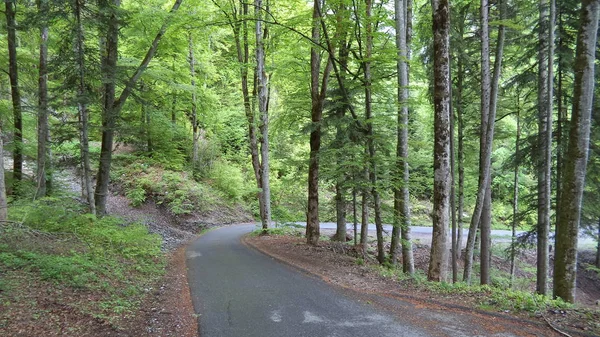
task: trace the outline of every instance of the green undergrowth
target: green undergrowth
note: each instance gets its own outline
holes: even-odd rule
[[[147,158],[141,158],[129,155],[121,155],[115,157],[115,164],[111,176],[112,180],[123,188],[125,196],[129,199],[132,206],[137,207],[150,200],[164,206],[175,215],[190,214],[194,212],[209,212],[213,210],[230,209],[242,206],[246,191],[239,177],[229,167],[218,166],[219,174],[214,173],[214,179],[208,178],[202,181],[195,181],[192,174],[184,171],[175,171],[168,168]],[[226,177],[232,177],[228,181]]]
[[[428,281],[424,272],[420,270],[416,270],[412,276],[403,273],[401,270],[382,266],[376,266],[378,272],[382,275],[389,278],[395,278],[400,282],[408,284],[441,296],[450,296],[454,298],[459,298],[472,299],[480,309],[489,311],[538,313],[550,310],[561,310],[573,308],[573,305],[560,299],[553,299],[549,297],[525,291],[496,286],[486,285],[469,285],[464,282],[451,283],[443,282],[434,282]]]
[[[279,235],[286,236],[300,236],[303,234],[301,229],[305,227],[295,224],[291,223],[285,223],[266,229],[258,228],[249,234],[251,236],[271,235],[275,236]]]
[[[91,293],[95,294],[94,301],[84,300],[79,308],[100,317],[131,312],[136,308],[147,289],[163,275],[166,263],[165,257],[161,252],[161,238],[148,232],[143,224],[124,224],[122,220],[112,217],[97,218],[92,215],[84,213],[81,204],[69,197],[52,197],[33,201],[15,201],[10,208],[10,219],[15,222],[0,223],[0,301],[10,304],[10,298],[18,295],[10,291],[17,288],[10,285],[11,274],[25,273],[33,275],[34,278],[58,287],[66,287],[76,292]]]

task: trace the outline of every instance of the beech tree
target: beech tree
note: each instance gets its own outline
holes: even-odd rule
[[[321,30],[322,10],[323,2],[320,0],[313,0],[313,6],[312,27],[311,38],[313,45],[311,45],[311,84],[310,88],[311,96],[311,119],[312,125],[310,135],[310,151],[308,175],[308,197],[307,220],[306,232],[307,244],[316,245],[319,239],[320,234],[319,211],[319,153],[321,146],[321,122],[323,114],[323,107],[327,92],[329,76],[333,66],[331,56],[327,56],[326,64],[321,75],[322,64],[321,57],[321,51],[318,46],[321,41]]]
[[[393,264],[396,263],[401,234],[402,242],[403,271],[410,274],[414,274],[414,265],[410,229],[410,205],[409,182],[408,145],[408,116],[409,112],[408,101],[409,97],[408,84],[408,51],[407,38],[410,24],[408,0],[395,0],[395,19],[396,37],[398,80],[398,102],[397,153],[397,181],[394,190],[394,203],[395,219],[390,250],[390,258]]]
[[[262,226],[265,231],[270,226],[271,220],[271,203],[270,180],[269,151],[269,113],[268,109],[269,103],[269,90],[268,77],[265,68],[265,49],[263,36],[268,37],[266,25],[263,30],[263,24],[262,19],[263,15],[262,0],[255,0],[254,4],[256,21],[255,25],[256,47],[256,69],[258,104],[258,111],[260,119],[259,129],[260,131],[261,158],[260,175],[263,200],[261,212]]]
[[[428,274],[428,279],[434,281],[445,281],[447,277],[448,258],[447,237],[449,218],[450,185],[451,181],[450,170],[450,130],[449,126],[450,118],[450,67],[449,61],[450,11],[448,0],[432,0],[433,16],[434,94],[434,181],[433,232]]]
[[[135,86],[156,53],[159,44],[169,24],[169,19],[163,24],[151,44],[142,62],[127,81],[123,90],[118,98],[116,98],[116,76],[118,52],[119,20],[118,11],[120,0],[102,0],[99,1],[100,9],[106,13],[106,35],[104,44],[105,50],[101,58],[102,66],[102,71],[105,77],[104,82],[102,116],[102,138],[99,167],[95,192],[95,202],[96,210],[99,215],[106,215],[106,204],[109,182],[116,121],[127,99],[131,94]],[[176,0],[170,12],[172,14],[178,10],[183,0]]]

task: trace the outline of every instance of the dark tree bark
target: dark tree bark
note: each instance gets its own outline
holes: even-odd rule
[[[5,10],[7,30],[7,39],[9,62],[9,74],[13,112],[14,138],[13,161],[13,179],[14,177],[13,193],[18,194],[19,190],[19,185],[22,179],[23,155],[22,120],[21,96],[20,92],[18,76],[18,68],[16,46],[16,0],[7,0],[5,3]]]
[[[353,217],[353,227],[354,233],[353,238],[355,248],[358,244],[358,229],[357,208],[357,194],[356,187],[352,187],[352,197]]]
[[[258,110],[260,118],[260,125],[259,127],[261,135],[260,141],[261,149],[261,174],[262,196],[263,200],[261,213],[262,227],[264,231],[270,226],[271,220],[271,204],[270,181],[269,150],[269,137],[268,132],[269,128],[268,97],[268,79],[265,68],[265,57],[264,42],[263,38],[267,35],[262,26],[262,0],[254,0],[255,13],[256,59],[257,64],[256,71],[258,90]]]
[[[575,65],[575,75],[572,116],[567,153],[569,161],[565,162],[562,184],[563,188],[561,198],[561,204],[557,207],[556,246],[554,268],[554,296],[571,303],[575,301],[576,278],[577,268],[577,247],[582,199],[587,165],[594,83],[594,65],[600,5],[600,0],[582,0],[577,46]]]
[[[114,109],[116,90],[116,70],[118,54],[118,41],[119,21],[117,10],[120,5],[120,0],[99,0],[99,8],[106,13],[107,27],[102,54],[101,59],[101,69],[103,77],[102,131],[102,138],[99,168],[97,176],[96,185],[94,196],[97,214],[102,216],[106,214],[106,202],[108,191],[109,175],[112,157],[112,150],[114,134],[114,130],[116,125],[117,113]]]
[[[410,205],[409,182],[408,149],[408,113],[409,115],[408,102],[409,95],[408,88],[408,71],[407,62],[408,58],[407,33],[407,27],[409,24],[407,18],[406,0],[395,0],[395,17],[396,37],[398,81],[398,89],[397,98],[398,102],[397,151],[396,155],[397,159],[396,170],[397,170],[396,185],[394,188],[394,201],[395,221],[392,233],[392,240],[390,250],[390,259],[392,264],[396,264],[398,257],[398,250],[400,242],[400,235],[402,231],[402,241],[403,271],[412,275],[414,272],[414,265],[412,249],[412,245],[410,237]]]
[[[367,189],[363,187],[361,193],[361,236],[360,243],[362,250],[364,256],[367,252],[368,246],[368,236],[369,214],[369,193]],[[366,182],[369,178],[369,172],[368,167],[365,166],[363,174]]]
[[[199,144],[199,123],[197,113],[197,105],[196,78],[195,63],[196,63],[194,51],[194,42],[191,32],[188,37],[188,59],[190,72],[192,91],[192,102],[191,109],[190,120],[192,127],[192,165],[196,170],[198,166]]]
[[[450,15],[449,4],[448,0],[432,0],[433,14],[434,76],[434,194],[432,243],[428,273],[428,279],[432,281],[445,281],[447,277],[448,262],[447,235],[449,222],[450,168],[450,149],[449,145],[450,141],[449,117],[450,109],[450,80],[449,57]]]
[[[80,149],[82,172],[83,191],[91,214],[96,214],[92,181],[92,172],[90,164],[89,141],[89,114],[87,104],[87,90],[85,82],[86,75],[85,72],[85,59],[84,48],[85,38],[82,20],[83,0],[74,0],[74,14],[76,21],[75,56],[77,65],[77,101],[79,125]]]
[[[163,24],[155,37],[144,58],[134,73],[127,81],[123,90],[118,99],[115,99],[115,91],[116,69],[118,54],[119,19],[117,10],[120,5],[120,0],[99,0],[99,6],[108,13],[106,39],[105,45],[106,49],[102,57],[102,70],[104,77],[102,120],[102,140],[100,156],[100,161],[95,192],[95,202],[97,213],[101,215],[106,215],[106,203],[112,157],[112,151],[116,121],[127,99],[154,56],[158,48],[158,44],[164,35],[170,21],[169,19]],[[170,12],[171,15],[179,9],[182,0],[176,0]]]
[[[319,214],[318,210],[319,202],[319,154],[321,143],[321,123],[323,111],[323,106],[326,94],[328,80],[332,67],[332,61],[330,56],[321,77],[321,62],[320,51],[318,47],[321,37],[321,7],[322,5],[320,0],[314,0],[313,4],[312,31],[311,37],[313,44],[311,48],[311,112],[312,130],[310,134],[310,150],[308,180],[308,198],[307,221],[306,233],[307,243],[315,246],[318,242],[320,234]]]
[[[337,181],[335,187],[336,193],[335,197],[336,209],[336,231],[332,239],[335,241],[345,242],[347,233],[346,226],[346,202],[342,185],[342,182]]]
[[[365,100],[365,118],[367,122],[367,127],[366,138],[369,162],[369,178],[371,185],[371,192],[374,204],[375,220],[377,240],[377,258],[380,264],[385,263],[385,254],[383,238],[383,226],[381,214],[381,200],[377,185],[378,180],[377,175],[376,154],[374,138],[374,133],[372,119],[373,115],[372,110],[372,85],[371,60],[373,53],[373,35],[372,8],[373,4],[372,0],[366,0],[365,4],[366,36],[365,47],[366,51],[365,55],[366,61],[363,61]]]
[[[539,155],[538,164],[538,183],[537,246],[537,269],[536,292],[545,296],[548,292],[549,246],[551,190],[552,142],[552,102],[553,96],[552,91],[552,69],[549,67],[553,58],[553,23],[553,13],[549,13],[550,4],[553,0],[539,0],[540,12],[538,62],[538,151]],[[552,37],[552,41],[548,40]]]
[[[46,14],[48,10],[48,5],[46,0],[38,0],[37,4],[38,8],[38,12],[41,16],[40,38],[39,61],[38,94],[38,120],[37,135],[38,139],[37,158],[37,170],[36,174],[37,186],[36,198],[45,197],[49,191],[48,187],[51,173],[49,169],[50,162],[48,138],[49,138],[48,115],[48,87],[47,83],[48,77],[47,61],[48,57],[48,35],[49,31],[47,21]]]
[[[339,47],[338,56],[338,60],[340,67],[338,74],[340,78],[340,84],[346,81],[349,53],[348,44],[348,29],[346,28],[349,18],[349,10],[343,2],[339,5],[336,14],[336,30],[334,39],[338,42]],[[346,219],[346,209],[347,207],[346,194],[347,187],[345,183],[348,177],[345,171],[338,174],[335,185],[336,193],[335,199],[336,205],[336,232],[333,238],[336,241],[345,242],[347,234]],[[340,151],[345,145],[345,137],[342,122],[346,114],[347,106],[345,99],[342,97],[335,101],[339,105],[336,109],[336,117],[339,121],[336,125],[336,133],[335,148]],[[338,167],[342,167],[342,161],[345,159],[338,155]],[[353,188],[353,198],[355,198],[355,191]],[[356,230],[355,232],[355,240],[356,238]]]

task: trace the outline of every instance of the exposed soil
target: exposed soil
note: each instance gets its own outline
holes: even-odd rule
[[[252,237],[248,236],[243,241],[249,245],[284,262],[321,277],[326,282],[356,291],[361,296],[374,295],[370,300],[382,306],[394,309],[380,298],[394,298],[410,302],[420,307],[443,307],[447,310],[460,311],[470,315],[476,315],[478,320],[483,326],[494,327],[500,330],[514,332],[516,326],[523,331],[523,335],[560,336],[556,329],[567,332],[571,335],[594,336],[600,335],[600,312],[582,309],[556,310],[540,313],[486,311],[475,309],[488,301],[484,294],[476,296],[460,296],[435,292],[409,279],[401,280],[384,276],[375,267],[376,261],[365,255],[366,263],[357,264],[357,261],[364,261],[362,252],[358,251],[352,246],[337,242],[323,241],[316,247],[306,245],[304,238],[289,236],[264,236]],[[429,253],[429,246],[420,243],[414,247],[416,269],[426,270]]]

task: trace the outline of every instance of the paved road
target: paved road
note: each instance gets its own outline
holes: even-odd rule
[[[343,291],[335,289],[320,280],[295,270],[245,246],[240,241],[240,236],[255,229],[253,225],[220,228],[207,233],[187,248],[188,273],[193,303],[199,318],[201,337],[292,337],[296,336],[319,337],[405,336],[430,336],[419,328],[401,324],[392,316],[374,309],[371,305],[349,298]]]
[[[581,229],[579,236],[578,245],[580,249],[583,248],[595,247],[596,242],[595,238],[587,234]],[[494,230],[491,231],[492,237],[496,242],[510,242],[510,238],[512,234],[512,230]],[[423,236],[432,234],[432,227],[416,226],[411,226],[411,233],[415,236],[419,235]],[[333,222],[324,222],[320,224],[320,229],[333,230],[337,229],[337,224]],[[388,224],[383,224],[384,236],[386,235],[391,236],[393,226]],[[369,224],[368,227],[369,232],[373,233],[377,230],[375,224]],[[466,238],[468,234],[468,228],[463,229],[464,244],[466,244]],[[348,231],[353,230],[353,224],[347,224],[346,227]],[[306,222],[295,222],[293,223],[302,226],[306,226]],[[525,233],[525,231],[520,230],[516,232],[519,235]],[[550,233],[551,238],[553,239],[554,233]],[[468,224],[466,224],[467,228]],[[359,229],[360,231],[360,224]]]
[[[528,330],[519,324],[498,325],[494,318],[486,319],[479,315],[474,315],[441,307],[434,309],[419,304],[376,295],[361,295],[329,285],[321,280],[279,262],[242,244],[240,240],[241,236],[253,230],[255,225],[242,225],[219,228],[203,235],[187,249],[188,278],[193,302],[198,317],[201,337],[354,337],[375,336],[379,337],[426,336],[522,336]],[[387,308],[388,312],[379,308]]]

